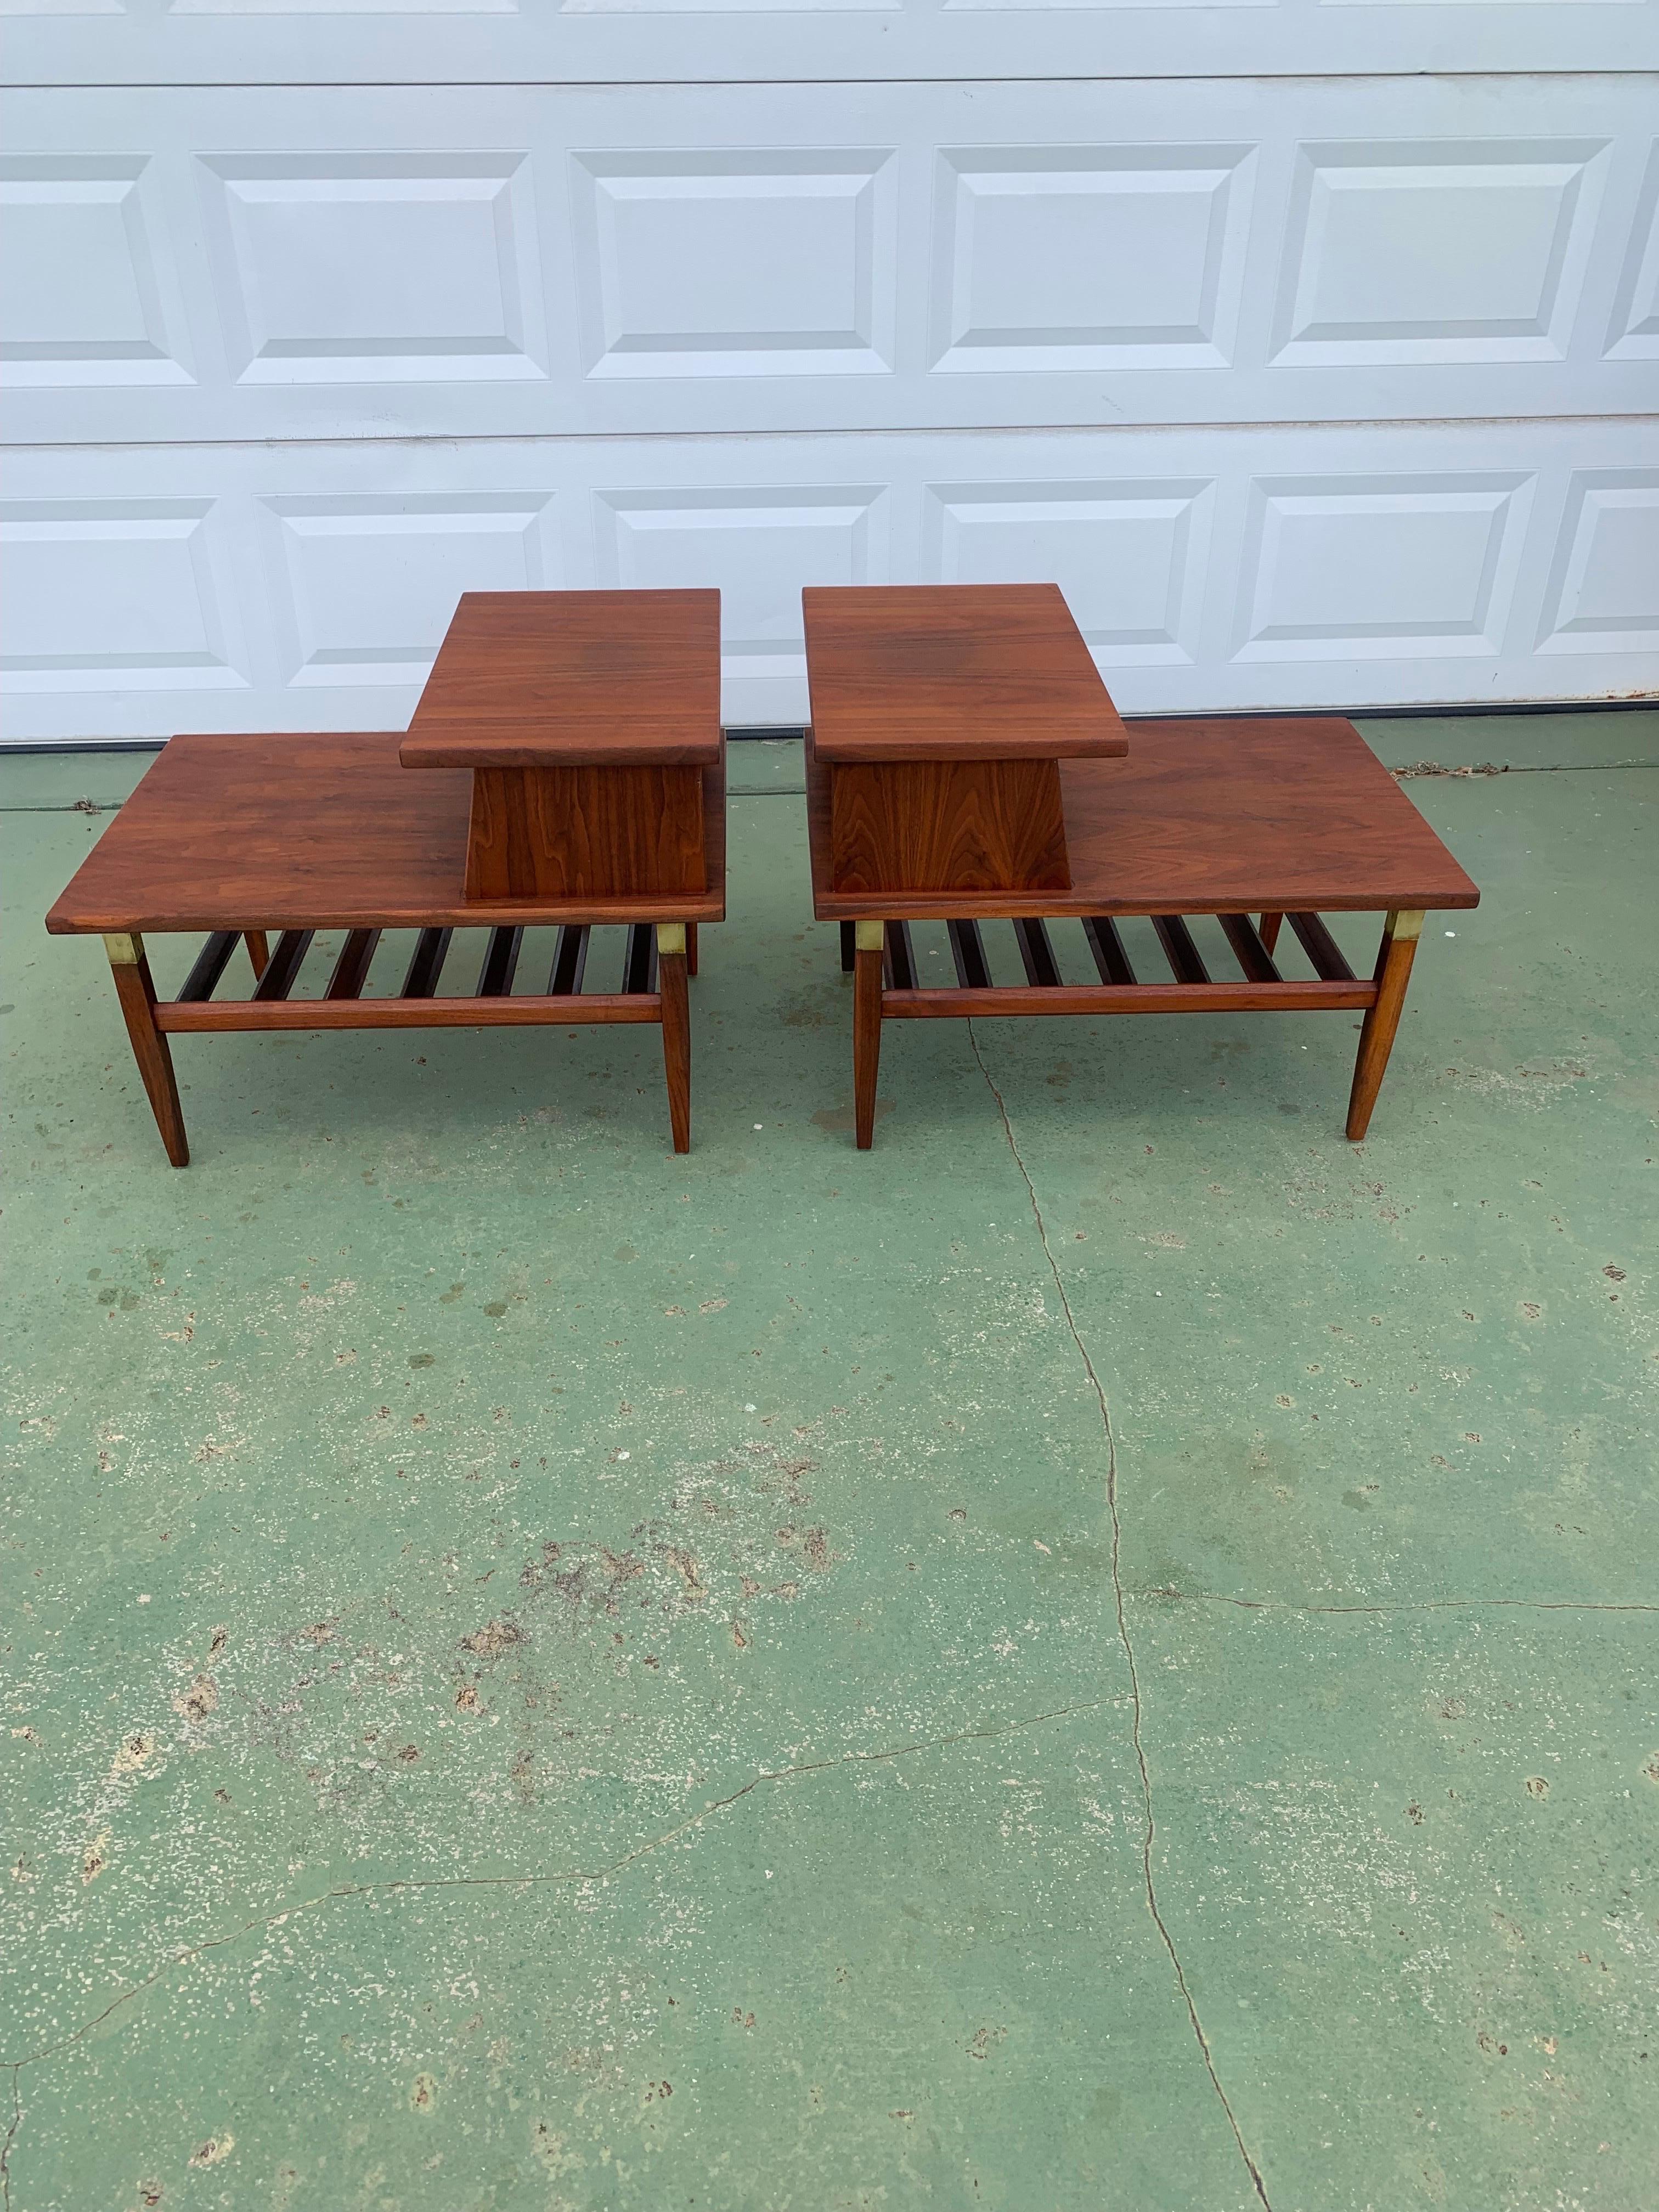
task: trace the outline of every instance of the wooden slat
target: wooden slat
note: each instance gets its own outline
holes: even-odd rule
[[[1207,970],[1182,917],[1171,915],[1150,917],[1177,982],[1188,987],[1202,985],[1210,981]]]
[[[632,924],[629,929],[623,962],[623,991],[629,994],[650,993],[655,990],[656,949],[654,926],[648,924]]]
[[[566,925],[559,929],[548,987],[550,995],[578,995],[581,991],[590,935],[587,927]]]
[[[885,930],[884,983],[887,988],[912,989],[916,988],[917,978],[914,945],[908,921],[889,921]]]
[[[316,932],[311,929],[283,930],[252,995],[256,1001],[263,1002],[285,1000],[300,971]]]
[[[1039,918],[1016,919],[1012,926],[1029,984],[1034,988],[1052,988],[1060,987],[1062,980],[1044,921]]]
[[[477,988],[477,995],[483,998],[510,995],[523,936],[522,927],[492,928]]]
[[[1267,945],[1246,915],[1225,913],[1217,918],[1247,979],[1256,981],[1273,982],[1281,981],[1279,972]]]
[[[157,1027],[169,1032],[316,1030],[539,1025],[551,1024],[656,1023],[659,1018],[659,998],[654,993],[565,996],[381,998],[337,1002],[313,1000],[271,1003],[247,1000],[157,1006]]]
[[[1287,918],[1319,975],[1326,981],[1352,981],[1353,971],[1320,915],[1314,912],[1291,912]]]
[[[325,995],[330,1000],[356,1000],[361,995],[381,933],[379,929],[358,929],[349,933],[335,966]]]
[[[1120,987],[1134,986],[1138,981],[1115,921],[1109,916],[1085,917],[1083,927],[1103,984]]]
[[[1272,985],[1245,982],[1075,986],[887,990],[882,999],[883,1018],[933,1018],[1037,1015],[1092,1015],[1236,1011],[1364,1009],[1374,1001],[1378,986],[1370,980],[1346,983],[1291,981]]]
[[[221,930],[208,936],[178,995],[179,1000],[191,1002],[210,1000],[237,944],[240,932]]]
[[[973,920],[951,921],[946,925],[959,987],[984,988],[992,987],[992,979],[978,923]]]
[[[400,995],[406,999],[430,999],[435,992],[453,933],[450,927],[427,927],[421,930]]]

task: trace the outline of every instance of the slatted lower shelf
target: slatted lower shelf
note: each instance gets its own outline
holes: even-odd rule
[[[880,1002],[883,1018],[964,1018],[973,1017],[1282,1010],[1364,1010],[1375,1004],[1379,988],[1373,978],[1357,978],[1320,915],[1264,915],[1260,929],[1244,915],[1214,915],[1242,975],[1239,981],[1212,977],[1186,917],[1172,915],[1148,916],[1171,978],[1142,981],[1133,966],[1116,920],[1105,916],[1085,918],[1081,927],[1101,981],[1080,985],[1066,981],[1045,921],[1025,917],[1012,924],[1026,981],[1022,985],[994,983],[978,921],[952,921],[945,925],[957,983],[941,988],[921,983],[909,922],[884,925],[884,987]],[[1316,973],[1313,980],[1284,976],[1273,954],[1281,921],[1287,921]]]
[[[220,1000],[213,996],[242,934],[264,943],[258,932],[217,931],[209,935],[175,1000],[156,1003],[156,1028],[172,1033],[234,1030],[308,1030],[659,1022],[661,1018],[655,928],[648,923],[628,926],[618,992],[584,990],[592,932],[586,925],[560,927],[545,992],[514,994],[513,988],[523,951],[523,927],[491,928],[475,992],[470,995],[436,995],[455,932],[446,927],[419,931],[398,996],[362,997],[382,932],[361,928],[347,933],[322,997],[296,999],[291,995],[318,932],[307,929],[284,930],[264,959],[251,999]]]

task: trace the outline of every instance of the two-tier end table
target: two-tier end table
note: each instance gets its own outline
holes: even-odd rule
[[[703,591],[469,594],[462,598],[407,734],[182,736],[170,741],[46,918],[52,933],[102,933],[138,1066],[172,1164],[190,1158],[167,1039],[185,1032],[641,1023],[661,1024],[674,1150],[690,1150],[689,973],[696,974],[697,923],[724,916],[726,771],[720,721],[719,592]],[[158,1001],[145,951],[144,933],[208,933],[178,996]],[[467,995],[437,994],[454,930],[489,928],[477,987]],[[584,990],[591,929],[627,925],[619,990]],[[550,924],[558,930],[545,992],[514,992],[525,930]],[[383,932],[416,932],[394,993],[364,995]],[[348,933],[319,995],[295,995],[313,939],[324,930]],[[216,998],[240,938],[246,940],[255,981],[251,997]]]
[[[1382,1080],[1425,912],[1477,905],[1478,890],[1347,720],[1321,718],[1176,718],[1130,723],[1126,746],[1067,747],[1055,740],[1080,727],[1123,732],[1057,591],[1025,586],[890,588],[805,593],[812,728],[806,751],[809,824],[816,915],[842,923],[842,965],[853,968],[856,1143],[872,1145],[883,1020],[984,1016],[1346,1009],[1364,1012],[1346,1132],[1363,1139]],[[993,787],[1004,762],[1030,759],[1048,749],[1059,804],[1037,799],[1035,820],[1003,824],[986,796],[954,806],[939,795],[938,763],[974,763]],[[1356,976],[1322,916],[1337,911],[1380,912],[1385,917],[1373,973]],[[923,981],[910,927],[944,924],[955,983]],[[1135,972],[1118,922],[1147,917],[1169,974],[1144,980]],[[994,982],[981,922],[1011,921],[1024,981]],[[1046,921],[1079,920],[1079,951],[1098,980],[1067,980]],[[1283,975],[1274,955],[1286,919],[1312,975]],[[1189,924],[1212,916],[1218,944],[1206,957]],[[878,762],[885,772],[871,795],[856,779]],[[1085,661],[1097,703],[1089,725]]]

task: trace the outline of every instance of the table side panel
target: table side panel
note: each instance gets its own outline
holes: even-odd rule
[[[696,766],[564,764],[524,769],[491,765],[475,769],[465,889],[469,900],[569,900],[585,897],[698,896],[707,888],[703,848],[702,775]]]
[[[839,889],[880,893],[884,889],[973,887],[988,895],[1013,887],[1023,891],[1063,890],[1070,884],[1058,769],[1052,759],[982,759],[837,763],[830,769],[834,880]]]

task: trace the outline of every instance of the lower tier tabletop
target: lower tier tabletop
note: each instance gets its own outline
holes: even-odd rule
[[[1478,904],[1479,890],[1349,722],[1331,717],[1181,718],[1132,721],[1128,757],[1120,760],[1063,760],[1059,763],[1072,884],[1069,890],[838,892],[830,886],[830,769],[807,748],[807,789],[815,912],[820,920],[895,919],[1464,908]]]
[[[167,745],[46,917],[52,933],[279,928],[313,929],[720,921],[725,914],[725,759],[703,770],[706,891],[580,902],[469,901],[463,896],[471,787],[468,769],[404,769],[398,759],[402,732],[178,736]]]

